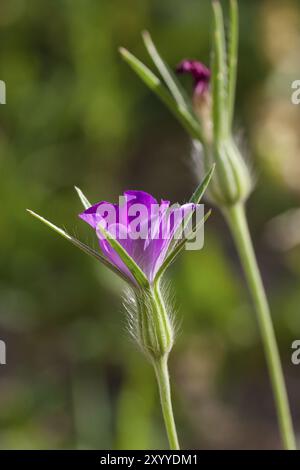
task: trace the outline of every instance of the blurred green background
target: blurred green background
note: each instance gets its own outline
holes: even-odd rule
[[[92,201],[117,199],[124,189],[142,189],[156,196],[181,202],[186,201],[196,185],[191,162],[191,142],[173,118],[120,59],[117,48],[124,45],[149,64],[140,36],[141,30],[148,29],[165,59],[174,67],[184,56],[210,62],[211,6],[209,0],[0,0],[0,77],[7,85],[7,104],[0,106],[0,196],[2,213],[0,228],[0,338],[7,344],[7,365],[0,366],[0,449],[85,448],[108,449],[161,448],[167,445],[152,370],[127,337],[125,316],[122,307],[122,284],[110,273],[29,216],[24,209],[29,207],[96,246],[95,234],[76,216],[82,209],[72,186],[78,185]],[[180,439],[184,448],[280,448],[280,443],[270,386],[254,313],[230,236],[219,212],[215,210],[206,227],[205,248],[199,252],[186,251],[168,273],[176,301],[180,331],[170,359],[175,411]],[[300,1],[246,0],[240,1],[241,29],[236,124],[238,137],[258,183],[247,206],[256,249],[270,300],[285,371],[296,429],[300,433],[300,368],[291,364],[291,342],[300,337],[300,106],[291,105],[291,82],[300,78]],[[190,92],[191,83],[187,78],[184,83]]]

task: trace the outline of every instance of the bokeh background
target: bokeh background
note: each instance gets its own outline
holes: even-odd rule
[[[188,137],[173,118],[120,59],[117,47],[124,45],[149,64],[140,36],[142,29],[149,29],[164,58],[174,67],[184,56],[209,62],[212,18],[210,0],[50,0],[0,0],[0,78],[7,84],[7,104],[0,107],[0,189],[1,211],[0,238],[0,338],[7,344],[7,365],[0,366],[0,449],[86,448],[91,449],[164,448],[167,444],[152,370],[127,337],[122,301],[122,283],[109,272],[28,215],[24,208],[29,207],[96,246],[94,234],[76,216],[82,209],[72,186],[79,185],[91,201],[114,200],[127,188],[142,189],[173,201],[186,201],[196,185],[191,162],[191,144]],[[181,328],[170,360],[175,412],[182,446],[186,448],[280,448],[280,443],[270,386],[254,313],[230,236],[219,212],[215,209],[206,228],[205,248],[198,252],[185,252],[168,273],[176,300]],[[252,234],[270,300],[286,376],[296,430],[300,433],[300,368],[291,364],[291,342],[300,337],[300,106],[291,105],[291,82],[300,78],[300,2],[295,0],[240,0],[241,28],[236,122],[237,134],[258,183],[248,205]],[[190,92],[190,80],[183,81]]]

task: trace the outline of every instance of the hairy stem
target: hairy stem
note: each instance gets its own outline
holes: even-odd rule
[[[159,391],[162,410],[166,429],[170,447],[171,450],[180,450],[177,434],[174,418],[172,406],[170,385],[168,368],[167,361],[167,356],[165,356],[153,362],[157,380]]]
[[[244,204],[238,204],[225,210],[225,216],[229,224],[238,251],[250,292],[252,296],[256,311],[264,348],[272,386],[282,440],[285,448],[289,450],[296,450],[296,444],[288,398],[283,373],[280,357],[273,326],[269,307],[265,291],[258,266],[250,235],[246,217]]]

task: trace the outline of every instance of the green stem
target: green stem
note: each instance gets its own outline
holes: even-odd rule
[[[172,407],[170,386],[169,375],[167,361],[167,356],[165,356],[153,362],[156,375],[159,391],[162,410],[166,429],[171,450],[180,450]]]
[[[292,450],[296,449],[296,445],[288,399],[279,352],[277,344],[268,303],[258,266],[250,235],[246,217],[244,204],[237,204],[225,210],[225,215],[231,229],[250,290],[256,310],[261,334],[274,395],[280,430],[284,446],[287,450]]]

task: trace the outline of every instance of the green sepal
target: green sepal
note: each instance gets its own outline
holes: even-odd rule
[[[190,198],[189,203],[195,204],[195,205],[199,204],[210,182],[215,168],[215,164],[213,164],[211,168],[207,173]],[[168,253],[171,253],[177,243],[178,239],[180,239],[184,231],[191,219],[194,213],[190,213],[184,218],[182,227],[181,224],[175,233],[169,248]]]
[[[215,164],[213,164],[211,168],[207,173],[202,181],[198,186],[192,195],[189,201],[190,203],[199,204],[211,180],[213,173],[215,169]]]
[[[76,186],[75,185],[75,189],[81,201],[84,208],[87,209],[92,206],[92,205],[80,189]]]
[[[136,281],[138,285],[144,288],[149,288],[149,282],[146,276],[140,268],[133,259],[122,246],[105,228],[98,224],[97,229],[101,231],[102,234],[105,238],[113,250],[115,250],[132,275]]]
[[[131,280],[124,275],[120,270],[109,262],[101,253],[96,251],[74,237],[70,235],[64,230],[31,210],[27,209],[28,212],[33,216],[49,227],[54,231],[70,242],[75,246],[76,246],[84,252],[91,256],[95,258],[116,274],[128,283],[134,285]]]

